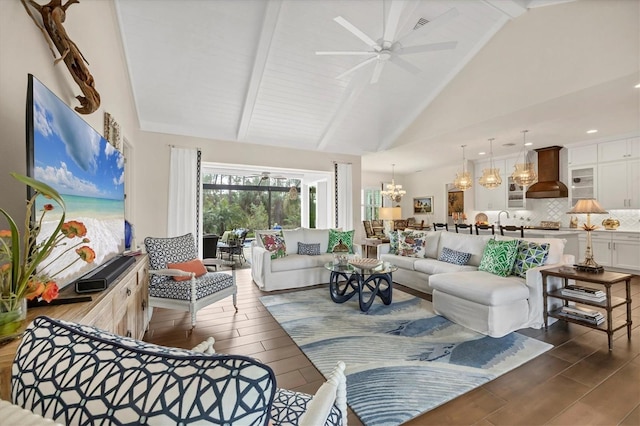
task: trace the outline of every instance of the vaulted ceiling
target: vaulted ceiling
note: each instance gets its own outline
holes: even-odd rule
[[[615,0],[582,0],[571,2],[544,0],[209,0],[115,0],[140,124],[142,130],[222,140],[361,155],[363,170],[389,172],[391,162],[401,174],[460,161],[460,144],[466,144],[469,159],[488,147],[487,138],[495,137],[496,155],[519,151],[522,128],[529,129],[528,139],[539,147],[588,139],[585,130],[600,126],[599,138],[640,131],[640,91],[633,86],[640,83],[639,12],[637,1]]]

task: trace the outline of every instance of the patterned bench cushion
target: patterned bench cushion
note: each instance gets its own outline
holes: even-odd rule
[[[38,316],[28,328],[17,351],[12,368],[12,399],[14,403],[41,415],[65,424],[91,425],[96,424],[183,424],[194,422],[211,424],[266,425],[275,393],[275,375],[269,367],[249,357],[222,355],[208,355],[182,349],[167,348],[112,334],[95,328]]]
[[[149,287],[149,296],[181,300],[191,300],[191,280],[177,281],[172,279],[158,283],[151,283]],[[233,276],[226,273],[220,272],[210,272],[196,279],[196,299],[199,299],[229,287],[233,286]]]
[[[314,396],[304,393],[278,388],[275,396],[271,410],[271,417],[274,425],[297,425],[300,418],[306,410],[309,403]],[[334,405],[324,426],[339,426],[343,424],[342,419],[342,415],[339,409]]]

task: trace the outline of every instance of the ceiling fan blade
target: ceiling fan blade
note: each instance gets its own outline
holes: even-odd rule
[[[421,69],[412,64],[396,55],[393,55],[390,59],[391,63],[392,62],[401,68],[413,74],[417,74],[421,72]]]
[[[444,42],[427,44],[407,47],[403,47],[398,53],[399,55],[410,54],[425,53],[435,51],[455,49],[457,45],[458,41],[450,41],[448,42]]]
[[[376,84],[378,81],[383,69],[386,62],[387,61],[378,61],[374,69],[370,82],[370,84]]]
[[[327,55],[331,55],[352,56],[367,56],[372,55],[377,53],[378,52],[362,51],[316,51],[315,54],[320,56]]]
[[[387,19],[386,18],[383,40],[391,42],[395,37],[399,22],[401,14],[404,9],[406,2],[405,0],[396,0],[392,1]]]
[[[452,19],[459,15],[457,8],[452,8],[416,30],[411,31],[406,35],[402,38],[397,41],[404,44],[416,37],[422,37],[429,33],[438,27],[444,25]]]
[[[333,20],[342,26],[364,42],[368,45],[373,48],[377,51],[380,49],[376,42],[356,27],[344,18],[341,16],[337,16]]]
[[[350,69],[337,76],[336,79],[340,79],[350,74],[372,62],[376,60],[378,56],[374,56],[370,58],[369,58],[353,67]]]

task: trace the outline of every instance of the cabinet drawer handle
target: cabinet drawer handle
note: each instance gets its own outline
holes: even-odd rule
[[[608,245],[608,249],[611,250],[612,246],[611,248],[611,244],[609,241]]]
[[[130,288],[128,288],[127,287],[126,292],[127,297],[132,295],[130,294],[132,293]]]
[[[126,334],[126,337],[132,337],[132,334],[130,330],[128,330]]]
[[[146,309],[146,301],[143,300],[141,304],[141,307],[144,312]]]

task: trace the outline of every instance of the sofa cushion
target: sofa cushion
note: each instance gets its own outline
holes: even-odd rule
[[[303,228],[304,240],[301,242],[306,243],[316,243],[320,244],[320,252],[324,253],[328,252],[329,234],[329,229]]]
[[[439,242],[443,231],[427,231],[425,235],[425,241],[426,239],[425,248],[425,257],[436,259],[438,258],[439,248]]]
[[[284,257],[287,255],[287,250],[286,243],[283,237],[279,235],[275,234],[262,234],[260,237],[262,244],[263,248],[271,253],[271,259],[274,259]]]
[[[416,259],[413,265],[415,271],[421,272],[429,275],[445,273],[465,271],[476,271],[478,267],[470,265],[458,265],[429,258],[423,259]]]
[[[383,254],[380,256],[380,260],[391,263],[399,268],[409,270],[414,270],[414,262],[418,259],[411,257],[407,257],[398,255],[388,254]]]
[[[317,256],[300,255],[296,254],[288,255],[286,257],[275,260],[271,262],[271,268],[272,272],[278,272],[302,269],[310,268],[323,267],[325,263],[333,262],[333,254],[328,253],[324,253]]]
[[[526,278],[526,271],[532,268],[544,265],[549,253],[549,248],[550,244],[546,243],[540,244],[524,240],[520,240],[518,244],[518,249],[512,273],[523,278]]]
[[[440,231],[440,236],[438,244],[438,254],[433,256],[429,255],[428,257],[438,259],[444,247],[446,247],[453,250],[471,253],[471,257],[468,263],[470,265],[479,266],[482,258],[487,241],[491,239],[492,235],[477,235],[461,234],[444,231]]]
[[[519,300],[524,300],[529,298],[529,291],[524,279],[514,276],[502,277],[483,271],[477,271],[475,272],[464,272],[444,273],[431,276],[429,282],[431,288],[457,297],[484,305],[492,306],[496,306],[509,304]]]
[[[426,232],[422,231],[406,230],[408,231],[399,231],[398,254],[408,257],[424,258],[425,256]]]
[[[320,243],[304,243],[298,242],[298,254],[302,255],[306,255],[315,256],[320,255]]]
[[[327,252],[332,253],[334,247],[341,242],[349,247],[349,253],[353,255],[353,240],[354,230],[346,231],[341,231],[330,229],[329,231],[329,235]]]
[[[484,271],[504,277],[510,274],[512,270],[517,252],[518,244],[517,240],[506,241],[490,240],[487,243],[478,269]]]
[[[301,228],[297,228],[295,229],[290,229],[282,230],[282,234],[284,238],[286,245],[286,254],[289,255],[293,254],[297,254],[298,242],[305,242],[304,237],[304,230]]]
[[[542,244],[542,243],[546,243],[550,244],[548,257],[547,258],[545,264],[552,264],[563,263],[563,258],[564,250],[567,240],[559,238],[525,238],[526,241]],[[508,237],[504,236],[496,235],[496,239],[501,240],[505,240],[516,239],[513,237]]]
[[[398,254],[399,236],[399,232],[401,231],[392,231],[387,234],[387,236],[389,239],[389,253],[394,255]]]
[[[442,252],[439,257],[438,260],[457,265],[466,265],[469,261],[471,257],[471,253],[468,253],[451,249],[447,247],[443,247]]]
[[[256,230],[254,231],[255,239],[254,241],[256,241],[257,245],[263,248],[264,248],[264,246],[262,242],[262,235],[278,235],[282,236],[281,230],[277,229],[270,229],[266,230]]]

